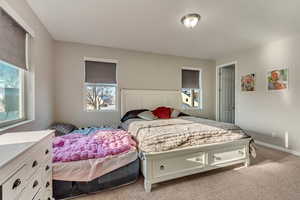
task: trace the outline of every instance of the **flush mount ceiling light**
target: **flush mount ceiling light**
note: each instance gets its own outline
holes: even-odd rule
[[[181,18],[181,22],[185,27],[190,28],[194,28],[198,23],[201,17],[199,14],[193,13],[192,14],[188,14],[184,16]]]

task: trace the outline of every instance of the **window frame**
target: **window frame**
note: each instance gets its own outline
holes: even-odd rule
[[[6,63],[12,67],[14,67],[19,70],[20,74],[20,83],[21,95],[19,101],[20,105],[20,109],[21,117],[18,119],[12,120],[8,120],[1,122],[0,120],[0,129],[3,128],[22,122],[27,120],[26,111],[27,110],[25,102],[26,97],[25,88],[25,78],[26,80],[25,73],[27,73],[23,70],[11,64],[1,60],[0,61]]]
[[[180,88],[181,104],[181,108],[184,110],[198,110],[202,111],[203,109],[203,95],[202,78],[202,68],[188,67],[182,67],[180,70],[180,82],[181,86]],[[196,107],[184,108],[182,105],[183,103],[181,94],[183,89],[188,90],[186,89],[190,89],[199,90],[200,95],[199,93],[200,103],[198,107]],[[199,71],[199,88],[183,88],[182,85],[182,70],[188,70]]]
[[[32,52],[32,46],[29,41],[29,37],[33,40],[36,36],[35,32],[32,28],[22,16],[20,16],[18,12],[13,8],[10,5],[6,0],[0,0],[0,7],[13,19],[27,32],[26,37],[25,53],[26,57],[26,62],[27,70],[21,70],[22,76],[22,97],[23,95],[22,104],[22,116],[20,119],[7,121],[0,123],[0,132],[11,129],[27,123],[33,122],[35,119],[35,95],[34,97],[35,90],[34,81],[33,76],[35,72],[30,70],[32,57],[31,50]]]
[[[84,85],[83,92],[83,109],[84,111],[89,113],[100,112],[118,112],[119,110],[119,96],[118,77],[118,64],[119,64],[118,60],[112,59],[97,58],[89,57],[84,57],[83,60],[83,66],[84,72],[83,77],[85,77],[85,62],[88,61],[101,62],[112,63],[116,64],[116,84],[100,83],[86,83],[84,79],[83,81]],[[115,87],[115,109],[96,110],[88,110],[86,106],[86,98],[87,92],[86,88],[88,85],[103,86],[110,86]]]

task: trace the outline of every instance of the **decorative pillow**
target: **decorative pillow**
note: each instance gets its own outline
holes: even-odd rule
[[[140,112],[149,111],[146,109],[141,109],[139,110],[133,110],[129,111],[122,117],[121,122],[124,122],[129,119],[138,118],[138,114],[142,113]]]
[[[60,136],[65,135],[72,132],[74,130],[79,129],[74,125],[66,123],[54,123],[48,128],[51,129],[55,130],[55,136]]]
[[[151,111],[145,111],[140,113],[139,112],[138,117],[145,120],[150,120],[148,121],[153,120],[157,119],[157,115],[156,117]]]
[[[177,118],[179,116],[181,112],[180,111],[176,109],[172,109],[171,116],[171,118]]]
[[[153,111],[152,111],[154,115],[158,117],[158,118],[165,119],[169,119],[171,115],[171,108],[165,107],[159,107],[157,108]]]

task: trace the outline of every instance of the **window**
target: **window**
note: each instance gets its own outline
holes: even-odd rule
[[[202,98],[201,79],[201,71],[197,69],[182,69],[181,73],[182,77],[182,87],[181,91],[182,101],[182,108],[185,109],[202,109]]]
[[[24,97],[23,86],[24,75],[23,70],[2,61],[0,61],[0,123],[3,124],[14,121],[22,120],[24,117],[24,106],[23,101]]]
[[[0,10],[0,41],[1,45],[0,50],[0,127],[11,125],[25,119],[25,114],[24,101],[25,97],[24,90],[24,75],[26,71],[29,62],[27,58],[28,52],[26,52],[29,36],[26,31],[7,14],[1,7]]]
[[[95,61],[89,60],[85,60],[85,110],[90,111],[112,111],[117,110],[116,104],[117,100],[117,93],[116,70],[116,63],[110,62]]]

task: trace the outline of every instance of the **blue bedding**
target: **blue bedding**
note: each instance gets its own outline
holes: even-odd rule
[[[113,128],[102,128],[94,127],[90,127],[88,128],[84,128],[75,130],[71,132],[71,134],[74,133],[87,135],[92,134],[99,130],[113,130]]]

